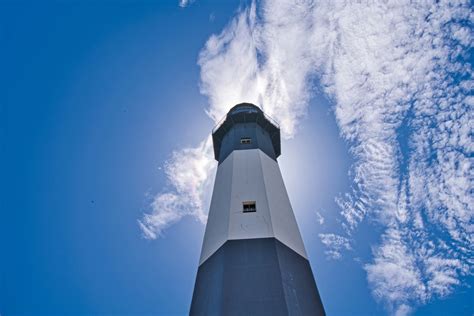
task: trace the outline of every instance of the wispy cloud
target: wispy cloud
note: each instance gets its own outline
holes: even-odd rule
[[[317,223],[318,221],[319,225],[323,225],[325,221],[325,219],[321,214],[321,213],[317,211],[315,212]]]
[[[164,169],[170,185],[169,189],[155,196],[151,204],[151,213],[145,214],[139,223],[145,238],[154,239],[161,235],[164,229],[176,222],[185,216],[191,216],[205,224],[207,217],[205,209],[206,201],[209,200],[210,188],[212,184],[212,178],[210,175],[214,173],[215,167],[211,137],[209,137],[194,148],[187,148],[173,152],[172,156],[167,162]]]
[[[320,239],[323,244],[327,247],[326,254],[328,258],[335,259],[339,259],[342,257],[341,252],[347,250],[351,250],[350,241],[348,238],[338,235],[331,233],[327,234],[319,234]]]
[[[425,302],[434,296],[442,297],[450,293],[460,282],[461,276],[469,273],[472,266],[472,251],[468,249],[472,242],[474,229],[472,225],[474,204],[470,191],[472,187],[472,135],[469,128],[473,122],[470,92],[472,71],[468,61],[467,50],[471,45],[470,33],[467,28],[472,14],[468,3],[433,3],[427,2],[349,2],[334,4],[324,3],[315,9],[323,24],[319,30],[329,35],[327,45],[327,66],[322,78],[327,92],[334,97],[336,117],[342,134],[351,144],[351,152],[357,160],[352,170],[355,190],[337,199],[348,235],[366,218],[375,219],[385,230],[380,244],[373,248],[373,261],[366,265],[368,280],[375,296],[386,303],[394,314],[408,313],[412,307]],[[403,129],[407,130],[407,135],[400,135]]]
[[[178,5],[183,8],[184,8],[192,4],[195,0],[179,0]]]
[[[260,106],[269,115],[277,119],[282,130],[283,137],[290,138],[296,134],[299,120],[305,116],[308,103],[311,93],[310,82],[307,80],[312,70],[312,57],[308,54],[307,43],[301,39],[307,35],[305,29],[300,27],[300,18],[306,14],[304,6],[294,6],[287,4],[282,7],[276,2],[272,5],[264,8],[272,12],[260,12],[265,15],[259,17],[255,3],[248,8],[243,9],[220,34],[211,36],[200,54],[198,63],[201,67],[201,92],[209,97],[209,104],[208,115],[215,120],[222,118],[233,105],[242,102],[250,102]]]
[[[381,242],[373,247],[373,256],[365,266],[368,281],[375,297],[384,302],[394,314],[404,314],[433,297],[445,297],[460,283],[462,276],[471,273],[473,264],[471,246],[474,241],[472,155],[474,147],[471,128],[474,124],[472,110],[474,99],[471,95],[473,84],[469,50],[472,45],[472,10],[468,1],[453,2],[409,1],[320,1],[283,1],[253,3],[242,9],[220,34],[210,36],[198,59],[201,69],[201,92],[209,97],[208,115],[215,120],[220,119],[233,104],[246,101],[258,104],[281,124],[283,137],[290,138],[297,134],[299,121],[305,117],[308,104],[314,90],[320,88],[331,98],[341,135],[350,145],[350,150],[355,159],[351,174],[354,189],[336,198],[346,237],[328,234],[320,236],[322,242],[329,246],[329,254],[339,254],[350,246],[349,238],[365,218],[382,229]],[[157,197],[159,205],[141,221],[144,233],[154,238],[168,225],[186,215],[204,219],[202,190],[188,189],[187,185],[201,188],[208,183],[213,164],[209,145],[194,148],[178,151],[168,164],[175,167],[168,175],[173,190]],[[180,180],[188,169],[204,171]],[[319,88],[314,86],[315,78],[322,84]],[[206,167],[196,168],[203,160]],[[337,252],[330,252],[338,244]]]

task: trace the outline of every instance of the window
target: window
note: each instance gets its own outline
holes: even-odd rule
[[[247,137],[242,137],[240,141],[241,144],[251,144],[251,138]]]
[[[245,213],[252,212],[256,212],[256,202],[254,201],[244,201],[243,204],[243,212]]]

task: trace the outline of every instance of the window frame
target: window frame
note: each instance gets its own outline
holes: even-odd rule
[[[242,204],[242,212],[245,213],[255,213],[257,210],[256,205],[256,201],[243,201]]]
[[[252,143],[252,138],[250,137],[241,137],[240,140],[240,144],[244,144],[247,145]]]

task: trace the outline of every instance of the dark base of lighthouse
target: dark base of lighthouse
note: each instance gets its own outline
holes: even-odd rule
[[[260,239],[232,240],[228,241],[199,267],[190,310],[190,315],[326,315],[314,280],[309,261],[274,238],[263,238]]]

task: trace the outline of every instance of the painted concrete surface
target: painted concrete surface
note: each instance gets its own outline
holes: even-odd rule
[[[271,158],[259,149],[249,149],[247,150],[235,150],[219,165],[216,177],[201,255],[200,265],[208,258],[227,240],[253,239],[274,237],[305,258],[307,258],[304,246],[288,196],[277,161]],[[255,213],[244,213],[242,205],[243,201],[255,201],[257,209]]]
[[[309,315],[321,316],[325,313],[317,287],[313,277],[309,261],[274,238],[230,240],[225,243],[207,260],[199,267],[190,310],[190,315],[253,315],[269,316],[284,315],[304,316]]]

